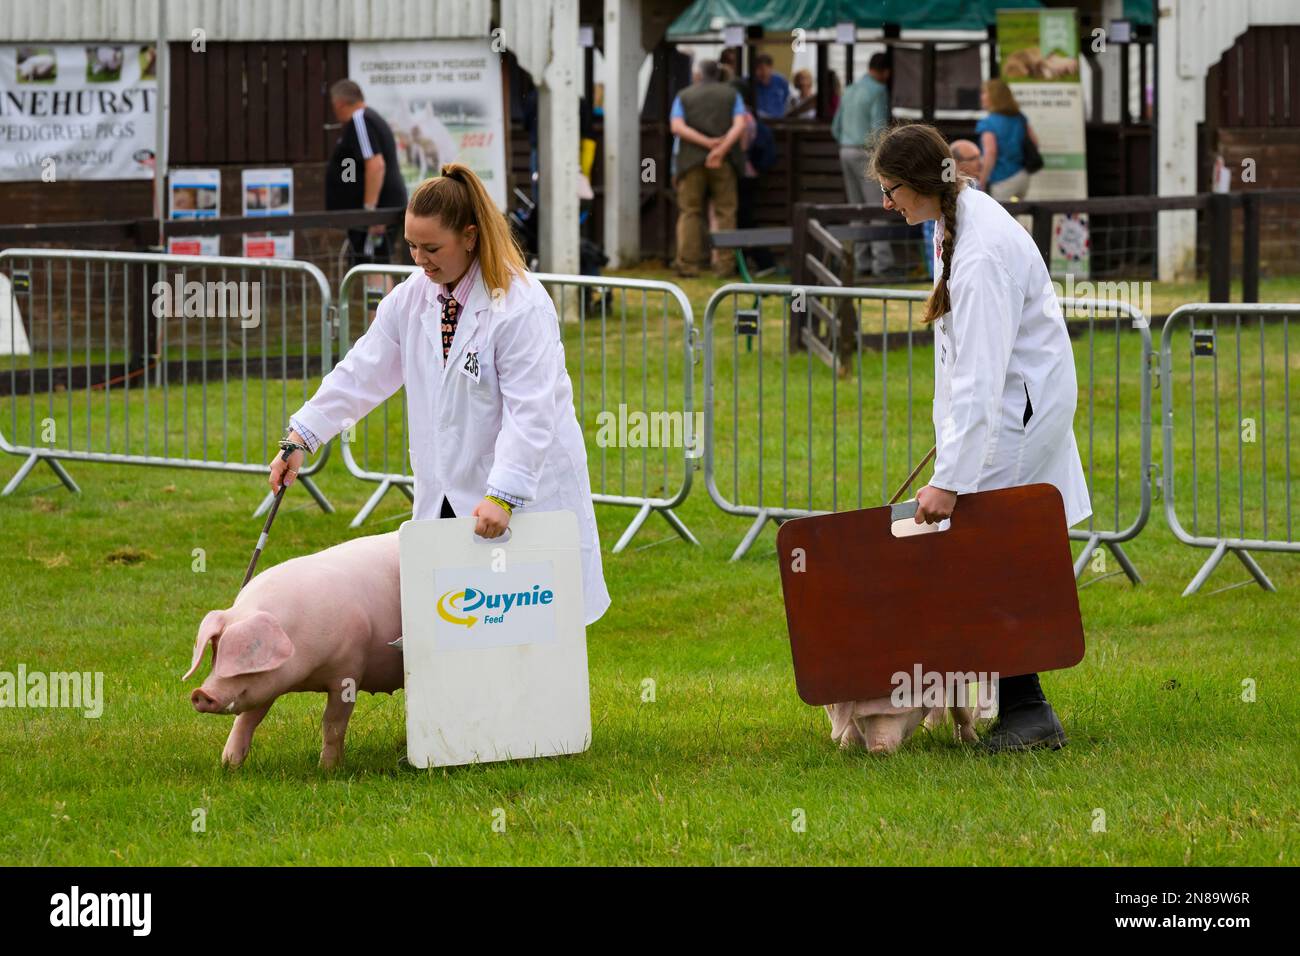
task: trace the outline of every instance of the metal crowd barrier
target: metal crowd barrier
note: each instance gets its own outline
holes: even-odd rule
[[[931,414],[934,379],[933,332],[921,322],[926,292],[876,289],[731,283],[716,290],[704,313],[705,483],[712,501],[724,512],[753,519],[731,558],[736,561],[749,551],[767,522],[881,504],[924,457],[935,436]],[[1141,580],[1121,546],[1144,528],[1150,509],[1150,449],[1151,339],[1145,316],[1132,306],[1066,298],[1061,303],[1072,314],[1089,316],[1071,329],[1086,340],[1075,347],[1080,389],[1076,433],[1095,513],[1069,536],[1086,543],[1074,566],[1080,578],[1099,548],[1106,547],[1135,584]],[[720,331],[718,315],[728,305],[731,328]]]
[[[1163,394],[1163,484],[1165,517],[1178,540],[1194,547],[1213,549],[1183,593],[1186,597],[1199,589],[1229,551],[1237,556],[1252,578],[1217,590],[1257,583],[1268,592],[1276,589],[1249,551],[1300,552],[1292,517],[1292,426],[1297,414],[1290,401],[1289,317],[1300,314],[1300,304],[1190,304],[1175,309],[1163,328],[1160,353]],[[1176,397],[1185,397],[1186,407],[1175,408]]]
[[[691,303],[677,285],[661,281],[533,273],[533,277],[546,285],[559,315],[578,418],[588,442],[588,463],[594,502],[634,507],[638,511],[613,548],[614,553],[624,550],[652,513],[659,513],[680,536],[693,545],[699,542],[674,511],[689,495],[695,463],[700,454],[701,425],[697,425],[693,399],[694,325]],[[341,444],[344,461],[353,476],[379,485],[352,521],[353,528],[362,525],[391,488],[413,497],[407,452],[410,441],[404,395],[399,392],[354,425]],[[368,325],[385,289],[366,289],[367,282],[402,281],[416,268],[363,264],[348,271],[339,287],[340,355]]]
[[[10,495],[40,461],[46,462],[70,491],[80,490],[61,462],[102,462],[179,467],[263,475],[288,415],[313,392],[308,380],[331,368],[330,289],[320,270],[302,261],[95,251],[17,248],[0,251],[0,359],[0,450],[26,458],[0,494]],[[303,485],[326,513],[333,508],[311,479],[328,461],[326,454],[298,474]],[[270,506],[269,491],[256,513]]]

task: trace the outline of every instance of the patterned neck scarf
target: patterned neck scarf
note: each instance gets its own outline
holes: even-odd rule
[[[444,362],[447,361],[458,323],[458,318],[461,304],[449,295],[438,294],[438,298],[442,305],[441,335],[444,354]]]

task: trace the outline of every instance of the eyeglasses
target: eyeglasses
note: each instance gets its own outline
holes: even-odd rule
[[[886,189],[882,183],[881,187],[883,196],[892,203],[892,193],[898,188],[904,184],[900,182],[893,187]]]

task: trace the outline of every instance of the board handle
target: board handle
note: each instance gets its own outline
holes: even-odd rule
[[[890,521],[892,526],[893,522],[909,518],[914,518],[918,509],[918,502],[915,498],[907,501],[896,503],[890,505],[891,511]]]

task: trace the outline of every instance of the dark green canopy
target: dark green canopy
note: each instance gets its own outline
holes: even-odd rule
[[[761,25],[769,32],[786,32],[796,28],[813,29],[832,28],[839,22],[852,22],[863,28],[878,28],[884,23],[895,23],[906,29],[984,30],[996,22],[996,11],[1000,8],[1042,8],[1041,0],[698,0],[669,27],[668,38],[673,39],[717,32],[726,25]],[[1139,0],[1132,5],[1139,6],[1146,0]]]
[[[1124,17],[1136,24],[1149,25],[1153,24],[1153,5],[1152,0],[1124,0],[1123,10]]]

